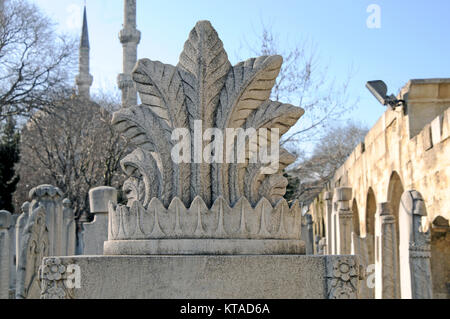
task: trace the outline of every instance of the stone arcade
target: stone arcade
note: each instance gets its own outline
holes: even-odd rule
[[[262,175],[261,164],[175,164],[170,157],[172,143],[171,132],[176,128],[193,129],[193,121],[202,120],[204,128],[278,128],[283,135],[305,112],[300,108],[268,99],[282,64],[281,56],[267,56],[248,60],[231,67],[219,36],[208,21],[200,21],[191,32],[176,67],[144,59],[138,62],[132,74],[143,105],[124,108],[114,115],[113,123],[120,132],[132,140],[138,148],[122,161],[123,170],[129,177],[123,187],[128,196],[128,204],[124,206],[109,202],[108,240],[104,244],[105,256],[54,257],[44,259],[42,271],[42,298],[315,298],[356,298],[361,274],[356,256],[305,256],[305,243],[301,239],[302,217],[298,203],[289,206],[282,196],[288,183],[280,171],[296,159],[285,150],[281,150],[279,174]],[[67,268],[74,265],[79,266],[81,277],[81,289],[68,288],[65,281],[70,274]]]

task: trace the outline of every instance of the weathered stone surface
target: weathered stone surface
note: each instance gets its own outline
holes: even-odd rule
[[[9,230],[11,223],[11,214],[6,211],[0,211],[0,299],[9,299],[10,271],[10,245]]]
[[[372,273],[375,269],[374,270],[375,265],[372,262],[371,257],[369,252],[373,250],[373,246],[374,240],[373,235],[368,234],[365,238],[362,238],[353,232],[352,235],[352,250],[351,254],[358,256],[361,266],[365,269],[366,273]],[[375,282],[367,277],[367,280],[360,285],[359,296],[360,299],[374,299],[375,295]]]
[[[80,267],[81,281],[81,289],[65,289],[62,284],[66,277],[65,270],[58,280],[49,280],[44,275],[43,287],[59,286],[58,294],[52,294],[45,290],[43,296],[47,298],[104,299],[212,299],[216,298],[235,299],[316,299],[339,298],[357,298],[358,281],[360,274],[358,260],[353,256],[270,256],[147,256],[143,257],[117,256],[62,258],[57,263],[66,267],[74,264]],[[51,258],[43,262],[48,264]]]
[[[336,215],[336,254],[341,255],[347,255],[351,253],[351,236],[353,229],[353,220],[352,222],[353,213],[350,207],[350,202],[352,194],[352,189],[347,187],[343,188],[337,188],[335,191],[335,197],[338,202],[338,205]]]
[[[290,207],[284,199],[274,207],[264,198],[254,209],[244,197],[233,208],[229,207],[225,200],[220,197],[209,210],[203,200],[197,197],[189,208],[186,208],[179,198],[175,198],[167,210],[158,199],[153,199],[146,210],[138,201],[134,202],[131,208],[120,206],[116,209],[111,203],[109,218],[110,225],[108,238],[111,242],[106,244],[108,254],[117,254],[120,250],[132,255],[152,253],[156,252],[175,254],[178,246],[180,254],[195,253],[195,247],[199,247],[197,253],[212,252],[217,249],[216,253],[229,254],[235,251],[250,253],[251,242],[244,247],[232,249],[232,246],[244,241],[238,240],[273,240],[266,245],[262,242],[255,242],[255,253],[283,253],[283,249],[287,247],[297,247],[286,249],[284,253],[304,253],[304,244],[301,240],[301,211],[297,202]],[[136,252],[132,252],[132,246],[120,243],[127,240],[151,241],[136,246]],[[187,244],[182,244],[172,240],[171,245],[163,244],[167,239],[183,239],[194,240]],[[117,246],[123,247],[127,246],[126,251],[121,248],[113,248]],[[204,244],[194,239],[205,240]],[[227,239],[232,240],[228,243],[223,242]],[[219,238],[223,241],[213,241]],[[144,247],[150,250],[146,253]],[[281,242],[286,239],[286,243]]]
[[[108,207],[110,200],[115,206],[117,203],[117,190],[112,187],[100,187],[92,189],[89,193],[90,205],[90,210],[93,215],[99,213],[101,214],[108,213]]]
[[[9,238],[9,256],[10,264],[9,269],[10,275],[10,284],[9,282],[10,292],[9,290],[10,299],[13,299],[15,295],[16,277],[16,225],[19,215],[15,214],[11,216],[11,222],[10,226],[8,230]]]
[[[16,299],[34,299],[39,298],[40,294],[39,280],[38,279],[39,268],[42,262],[43,257],[49,256],[50,250],[49,234],[46,222],[46,212],[42,206],[39,206],[32,210],[31,210],[25,227],[21,235],[19,255],[19,261],[17,267],[16,290]]]
[[[108,240],[108,228],[109,222],[108,209],[109,205],[113,206],[117,204],[117,189],[110,187],[100,187],[93,189],[89,192],[91,213],[95,215],[93,223],[83,223],[83,255],[103,255],[104,242]]]
[[[73,210],[71,206],[72,204],[68,198],[63,201],[63,214],[62,237],[63,256],[71,256],[75,255],[76,243],[76,227],[75,216]]]
[[[137,48],[141,38],[141,32],[136,29],[136,9],[137,7],[136,0],[124,0],[124,20],[123,29],[120,31],[119,36],[120,41],[123,47],[123,73],[119,74],[118,79],[118,85],[122,92],[122,107],[128,107],[137,105],[137,94],[135,86],[133,82],[131,74],[134,66],[137,60]]]
[[[382,203],[377,206],[376,225],[376,234],[378,234],[376,241],[376,261],[375,276],[376,280],[375,295],[376,299],[399,299],[400,297],[398,248],[396,232],[396,220],[392,213],[391,207],[389,203]]]
[[[432,299],[432,288],[431,267],[430,263],[431,255],[431,249],[430,245],[431,239],[431,235],[429,230],[424,230],[423,218],[427,216],[424,202],[421,194],[416,191],[407,191],[402,195],[399,215],[400,231],[400,265],[401,287],[401,297],[404,299]]]
[[[50,256],[59,256],[64,255],[65,248],[63,246],[63,204],[62,206],[63,195],[60,189],[51,185],[41,185],[31,190],[29,196],[32,201],[30,205],[33,211],[41,206],[45,212],[46,220],[46,226],[48,230],[49,242],[49,248],[48,246]]]

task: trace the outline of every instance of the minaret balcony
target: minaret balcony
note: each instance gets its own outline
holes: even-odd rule
[[[140,43],[141,36],[141,32],[140,31],[133,28],[127,27],[126,27],[119,32],[119,37],[120,41],[122,44],[131,43],[135,43],[136,45]]]

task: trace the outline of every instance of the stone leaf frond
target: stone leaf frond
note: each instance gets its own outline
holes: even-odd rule
[[[159,173],[163,171],[162,164],[157,153],[151,153],[140,148],[138,148],[130,154],[125,157],[121,162],[122,169],[128,177],[131,177],[137,175],[142,177],[145,186],[145,190],[143,204],[146,207],[154,197],[162,198],[162,192],[164,185],[163,176]]]
[[[206,129],[214,127],[214,117],[217,107],[222,89],[225,83],[226,78],[231,68],[227,53],[224,49],[223,44],[210,22],[206,21],[201,21],[196,24],[184,46],[184,49],[180,56],[180,60],[178,65],[179,73],[182,78],[185,96],[185,101],[188,112],[190,126],[192,131],[195,120],[201,120],[203,127],[203,133]],[[196,196],[201,196],[209,206],[211,203],[211,166],[208,164],[191,164],[191,182],[190,187],[192,199]]]
[[[142,59],[137,64],[132,74],[143,105],[148,107],[171,128],[187,128],[187,114],[184,102],[184,92],[181,78],[176,67],[159,62],[155,62],[148,59]]]
[[[174,164],[171,157],[172,144],[171,137],[171,130],[150,108],[144,105],[124,109],[122,109],[113,115],[112,123],[116,129],[132,142],[133,144],[147,152],[154,153],[153,157],[157,156],[158,162],[163,163],[158,167],[162,176],[163,185],[162,190],[163,201],[168,204],[173,194],[173,178]],[[147,173],[141,172],[142,177]]]

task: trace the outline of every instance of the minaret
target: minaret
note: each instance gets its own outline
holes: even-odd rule
[[[134,83],[132,80],[131,73],[137,61],[137,48],[141,38],[141,32],[137,30],[136,19],[136,0],[124,0],[124,23],[123,28],[118,35],[123,47],[123,73],[118,75],[118,85],[122,92],[122,106],[126,108],[137,104],[137,94]]]
[[[78,95],[83,98],[90,99],[90,88],[93,82],[93,78],[90,73],[90,55],[89,57],[90,50],[87,19],[86,5],[84,9],[82,32],[79,51],[79,73],[76,78],[76,84],[78,87]]]

